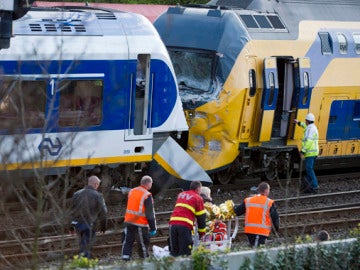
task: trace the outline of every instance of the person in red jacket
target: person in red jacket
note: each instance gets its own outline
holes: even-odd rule
[[[248,238],[251,247],[257,247],[261,245],[264,245],[273,227],[277,232],[279,229],[279,216],[275,204],[274,200],[267,198],[270,192],[270,188],[269,183],[263,182],[259,184],[257,190],[258,194],[254,196],[246,198],[242,204],[233,208],[237,216],[245,214],[245,218],[244,231]]]
[[[206,213],[204,207],[204,203],[203,199],[200,195],[202,185],[200,181],[192,181],[190,185],[190,190],[181,192],[178,196],[174,210],[170,218],[169,225],[169,235],[170,233],[169,241],[170,255],[175,257],[185,255],[191,255],[191,252],[193,244],[192,232],[195,225],[195,220],[197,223],[198,231],[200,238],[205,235],[206,219]]]
[[[124,224],[125,222],[124,239],[122,249],[122,260],[131,260],[133,244],[136,238],[138,245],[139,255],[143,258],[149,257],[149,252],[150,236],[155,236],[156,232],[156,224],[154,206],[152,194],[148,191],[151,189],[153,181],[151,177],[146,175],[141,178],[140,186],[131,189],[128,195],[127,209],[126,210]]]

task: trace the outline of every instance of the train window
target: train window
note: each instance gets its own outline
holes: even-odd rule
[[[79,126],[100,125],[102,118],[102,102],[103,82],[100,80],[80,80],[76,81],[64,80],[59,83],[58,90],[60,92],[59,115],[59,126]]]
[[[147,103],[145,101],[147,97],[146,96],[148,91],[147,89],[149,85],[148,79],[150,66],[150,54],[139,54],[137,58],[137,71],[136,76],[135,103],[134,126],[134,135],[140,135],[145,134],[146,130],[146,126],[147,120],[145,114],[146,107]]]
[[[240,15],[240,16],[242,20],[245,24],[247,28],[259,28],[259,27],[252,15]]]
[[[338,33],[337,35],[339,46],[339,52],[342,54],[346,54],[347,52],[347,46],[348,48],[347,40],[344,34]]]
[[[250,69],[249,72],[249,84],[250,88],[249,95],[251,97],[255,95],[257,86],[256,83],[256,74],[254,69]]]
[[[285,29],[285,27],[278,16],[272,15],[268,15],[267,17],[271,23],[274,28],[277,29]]]
[[[310,91],[309,90],[309,77],[308,72],[304,72],[303,75],[304,86],[304,90],[302,100],[302,105],[306,105],[308,103]]]
[[[330,35],[328,32],[319,32],[319,36],[321,41],[321,48],[322,54],[326,55],[331,54],[332,54],[332,43]]]
[[[353,37],[355,45],[355,50],[356,54],[360,54],[360,34],[353,34]]]
[[[272,105],[274,101],[275,87],[275,81],[274,74],[275,73],[271,72],[269,74],[269,84],[270,90],[269,94],[268,101],[267,105],[270,106]]]
[[[353,117],[353,121],[360,121],[360,102],[355,102],[354,106]]]
[[[30,128],[39,128],[44,126],[45,122],[46,98],[46,81],[17,81],[13,80],[11,81],[2,81],[0,87],[0,128],[5,129],[14,129],[21,128],[25,129]]]
[[[265,16],[259,15],[254,15],[255,18],[257,22],[261,28],[270,28],[268,29],[272,28],[272,27],[270,23]]]
[[[175,71],[180,95],[183,105],[192,107],[193,105],[197,106],[198,102],[204,102],[216,99],[216,98],[221,90],[221,85],[223,81],[222,65],[220,60],[223,56],[219,53],[212,51],[201,51],[194,50],[189,51],[185,50],[180,50],[176,48],[170,48],[169,52]]]

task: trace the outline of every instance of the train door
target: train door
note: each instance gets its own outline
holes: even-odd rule
[[[299,102],[301,102],[301,106],[306,107],[309,103],[309,66],[304,64],[309,62],[302,59],[295,60],[291,57],[272,57],[264,59],[264,90],[262,100],[262,111],[263,113],[260,137],[260,141],[282,140],[285,145],[289,132],[294,115],[296,115]],[[300,87],[294,87],[300,83]],[[300,75],[304,73],[304,76]]]
[[[303,119],[307,113],[309,106],[311,97],[312,89],[310,66],[310,59],[306,57],[302,58],[298,58],[296,62],[294,67],[295,89],[293,97],[292,107],[291,122],[295,119]],[[303,134],[303,129],[296,125],[290,125],[289,132],[289,137],[293,139],[298,139],[302,138]]]
[[[125,135],[125,140],[131,140],[148,139],[152,138],[151,122],[151,106],[152,102],[151,97],[151,89],[152,85],[150,79],[150,54],[139,54],[137,58],[136,69],[136,73],[133,73],[132,77],[130,111],[129,115],[128,124],[129,128]]]
[[[277,58],[277,64],[279,87],[278,96],[277,96],[272,133],[272,138],[286,138],[288,133],[289,122],[290,118],[291,108],[294,90],[294,60],[291,58]]]
[[[279,88],[278,79],[278,75],[276,61],[275,57],[264,58],[264,86],[261,104],[262,113],[261,118],[261,124],[259,134],[259,141],[263,142],[270,141],[272,133],[272,128],[274,119],[274,115],[276,107],[276,102]]]

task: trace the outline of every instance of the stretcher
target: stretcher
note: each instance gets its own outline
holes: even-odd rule
[[[235,219],[226,220],[228,221],[223,221],[227,226],[226,231],[226,235],[223,240],[212,240],[208,238],[204,237],[200,239],[199,240],[198,232],[198,228],[199,227],[195,226],[194,233],[194,243],[193,248],[197,248],[197,247],[201,246],[211,251],[225,251],[231,249],[231,245],[237,234],[239,221],[238,217],[233,218]]]

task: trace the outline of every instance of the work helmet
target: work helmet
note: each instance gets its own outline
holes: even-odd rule
[[[305,118],[305,120],[312,122],[314,122],[315,121],[315,117],[312,113],[308,113]]]

